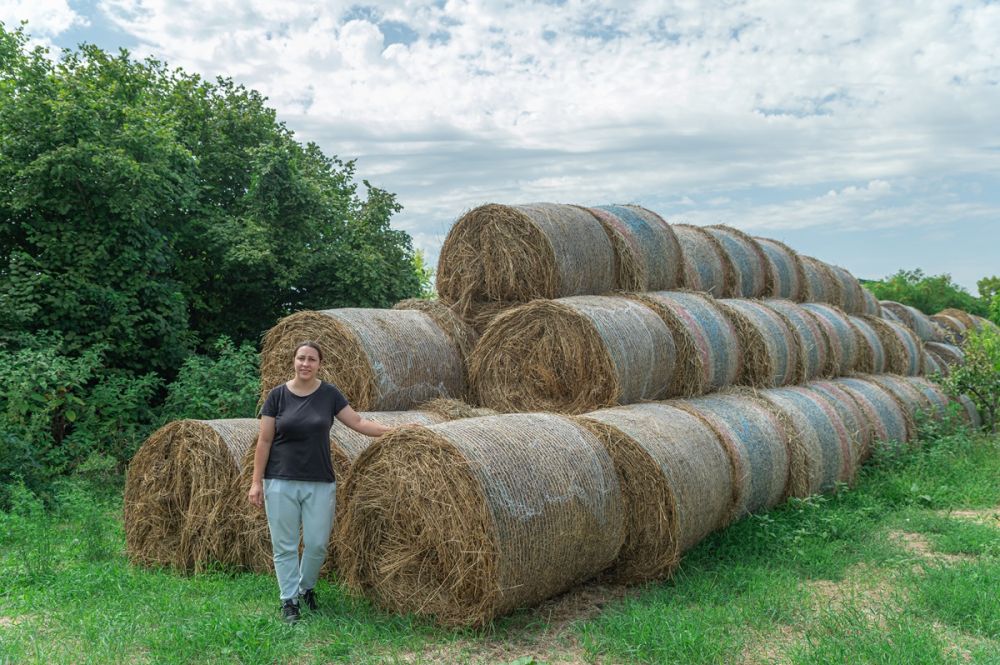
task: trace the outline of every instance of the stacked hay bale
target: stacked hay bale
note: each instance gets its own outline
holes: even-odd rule
[[[831,369],[831,351],[829,336],[825,334],[814,316],[797,304],[788,300],[770,299],[763,302],[766,306],[779,314],[798,338],[798,369],[794,383],[803,383],[819,377]]]
[[[903,324],[876,317],[863,317],[877,335],[885,352],[885,371],[893,373],[914,376],[923,374],[923,348],[920,341],[910,328]]]
[[[728,259],[728,263],[734,273],[733,297],[756,298],[772,293],[774,287],[767,257],[755,239],[739,230],[725,225],[706,226],[705,231],[718,241],[719,247]]]
[[[867,373],[882,373],[887,371],[888,363],[885,347],[882,342],[882,338],[878,333],[867,317],[849,316],[849,319],[857,334],[858,350],[858,361],[853,368],[857,371]]]
[[[737,293],[736,272],[731,260],[716,237],[703,227],[681,224],[672,226],[681,247],[683,259],[683,283],[688,289],[704,292],[718,298],[731,297]]]
[[[837,386],[846,391],[856,400],[864,405],[866,412],[875,416],[869,421],[873,429],[875,440],[885,442],[904,443],[910,440],[914,431],[912,415],[905,410],[905,406],[893,395],[876,384],[861,377],[842,377],[832,380]]]
[[[925,342],[923,347],[927,354],[935,359],[942,372],[949,372],[951,367],[964,363],[964,353],[961,348],[952,344],[935,342]]]
[[[776,240],[759,237],[754,237],[767,259],[771,288],[767,295],[775,298],[791,300],[797,302],[805,301],[808,295],[806,274],[801,260],[796,252],[786,245]]]
[[[835,306],[819,303],[803,303],[802,308],[813,315],[821,331],[825,334],[830,351],[828,365],[824,374],[828,376],[840,376],[856,370],[861,362],[861,350],[858,340],[858,332],[845,313]]]
[[[628,291],[644,291],[676,288],[681,284],[683,263],[680,245],[672,228],[660,217],[653,212],[637,206],[607,205],[586,209],[602,223],[614,249],[615,277],[615,288]]]
[[[843,302],[840,280],[829,264],[809,256],[799,255],[802,263],[806,278],[806,301],[811,302],[818,302],[827,303],[838,306]]]
[[[784,318],[772,309],[757,301],[734,299],[719,300],[719,306],[737,332],[743,356],[739,383],[759,387],[777,387],[794,382],[799,372],[800,340]]]
[[[435,397],[462,398],[466,392],[464,351],[474,342],[472,330],[443,306],[435,315],[416,309],[387,310],[352,308],[298,312],[282,319],[264,335],[261,356],[262,401],[270,390],[293,377],[292,356],[297,346],[304,340],[314,340],[328,351],[320,368],[320,378],[337,385],[355,408],[361,410],[406,410]]]
[[[924,313],[911,306],[894,301],[882,300],[880,302],[883,312],[888,311],[900,322],[909,328],[922,341],[942,341],[944,333],[934,321]]]
[[[514,608],[529,606],[596,575],[616,559],[624,539],[623,497],[614,466],[604,446],[589,430],[567,418],[551,414],[516,414],[468,419],[426,427],[403,427],[384,436],[360,456],[345,483],[345,510],[338,523],[341,571],[346,584],[389,610],[431,615],[447,625],[481,625]]]
[[[968,327],[961,319],[952,315],[940,313],[930,316],[931,320],[937,325],[942,334],[943,339],[938,341],[959,344],[964,340]]]

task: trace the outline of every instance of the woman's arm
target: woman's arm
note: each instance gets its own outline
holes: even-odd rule
[[[362,434],[372,437],[378,437],[392,429],[386,425],[362,418],[352,407],[346,406],[339,411],[336,416],[338,420],[348,427]]]
[[[261,416],[258,438],[254,456],[253,478],[248,495],[249,502],[258,507],[263,507],[263,489],[262,484],[264,471],[266,467],[275,432],[275,418],[271,416]]]

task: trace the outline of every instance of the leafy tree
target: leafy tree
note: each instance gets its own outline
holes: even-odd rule
[[[214,345],[215,356],[196,354],[189,356],[182,366],[176,380],[169,385],[166,397],[159,420],[163,423],[179,419],[251,418],[255,416],[260,390],[258,355],[254,346],[247,342],[237,348],[228,337],[220,337]]]
[[[965,356],[963,363],[952,367],[949,375],[943,379],[943,384],[948,392],[953,395],[968,395],[976,405],[982,415],[984,428],[991,432],[996,432],[998,425],[997,418],[1000,413],[1000,333],[988,328],[969,333],[962,345]]]
[[[945,274],[934,276],[928,276],[921,269],[909,270],[902,270],[879,281],[866,282],[865,286],[880,300],[891,300],[912,306],[927,314],[934,314],[944,309],[952,307],[982,316],[987,314],[987,303],[977,299],[960,286],[952,282],[950,275]]]
[[[991,276],[989,277],[985,277],[977,281],[977,288],[979,292],[980,298],[989,303],[996,295],[1000,294],[1000,276]]]

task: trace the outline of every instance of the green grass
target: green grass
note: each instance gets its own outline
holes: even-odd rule
[[[999,663],[1000,647],[1000,439],[939,432],[909,453],[879,452],[855,485],[834,495],[792,501],[766,514],[751,516],[710,537],[688,554],[672,580],[627,590],[594,585],[534,609],[515,613],[480,631],[441,629],[425,620],[383,613],[325,580],[318,587],[322,608],[291,628],[280,622],[274,581],[270,576],[213,572],[196,576],[132,567],[124,557],[120,495],[96,492],[82,481],[64,483],[50,508],[16,487],[16,511],[0,514],[0,663],[300,663],[465,662],[832,663]]]

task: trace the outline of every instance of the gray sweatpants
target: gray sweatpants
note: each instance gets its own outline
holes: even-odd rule
[[[333,523],[336,497],[336,483],[274,479],[263,479],[265,507],[271,539],[275,569],[282,601],[295,598],[299,593],[314,588],[327,554],[329,539]],[[301,562],[299,556],[300,528],[303,546]]]

